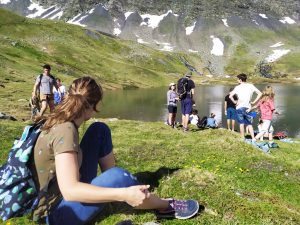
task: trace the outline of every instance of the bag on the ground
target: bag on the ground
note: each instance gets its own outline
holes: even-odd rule
[[[198,125],[197,123],[198,128],[205,128],[207,124],[207,116],[204,116],[199,122],[198,120]]]
[[[285,131],[282,131],[275,133],[273,136],[274,139],[278,139],[278,140],[282,139],[287,138],[287,133]]]
[[[31,97],[29,100],[29,106],[31,109],[31,119],[32,119],[39,114],[40,108],[39,99],[36,97]]]
[[[177,93],[179,97],[179,99],[184,99],[187,95],[188,93],[187,92],[188,78],[184,77],[182,78],[180,78],[177,83]]]
[[[14,144],[9,153],[8,159],[6,163],[0,167],[0,217],[4,221],[13,217],[22,216],[27,213],[31,211],[37,200],[38,192],[35,185],[32,174],[29,168],[29,161],[32,155],[35,144],[40,133],[40,128],[42,125],[41,123],[30,126],[26,126],[24,130],[20,139]]]

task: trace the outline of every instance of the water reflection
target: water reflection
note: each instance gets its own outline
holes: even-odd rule
[[[152,121],[165,121],[167,113],[166,100],[166,96],[167,88],[159,87],[161,88],[153,88],[149,89],[110,91],[105,92],[104,100],[102,104],[102,108],[98,116],[106,118],[109,117],[115,117],[121,119]],[[276,109],[281,115],[274,115],[274,125],[275,131],[280,131],[287,130],[290,137],[294,136],[300,138],[300,121],[299,117],[300,101],[299,102],[300,89],[300,85],[287,85],[275,84],[273,85],[276,95],[275,99]],[[226,125],[226,117],[224,114],[224,98],[227,94],[231,86],[217,85],[212,86],[196,86],[196,109],[198,109],[200,117],[208,115],[213,111],[216,115],[216,119],[223,124],[224,128]],[[264,89],[265,85],[256,85],[260,90]],[[181,113],[178,113],[176,118],[180,121],[181,117]],[[254,121],[254,128],[256,128],[257,121]],[[177,109],[180,111],[180,107]]]

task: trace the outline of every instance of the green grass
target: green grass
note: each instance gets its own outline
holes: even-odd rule
[[[256,61],[249,55],[249,46],[245,44],[239,44],[236,48],[232,58],[230,59],[228,64],[225,68],[226,73],[231,74],[238,74],[242,71],[247,74],[254,74],[255,70]]]
[[[298,194],[300,187],[300,167],[299,163],[300,153],[300,144],[290,144],[277,141],[280,147],[269,154],[265,154],[240,140],[239,134],[222,129],[198,131],[194,129],[187,134],[179,130],[173,130],[161,123],[151,123],[119,120],[112,122],[106,120],[112,131],[113,143],[118,165],[136,174],[144,182],[151,185],[151,190],[162,197],[191,198],[197,199],[206,209],[194,218],[188,221],[172,220],[166,220],[158,221],[162,224],[276,224],[300,224],[300,198]],[[151,211],[137,211],[120,204],[112,204],[104,210],[103,214],[97,219],[97,224],[105,224],[110,225],[125,219],[131,219],[136,224],[157,220]],[[0,126],[0,163],[3,163],[13,140],[21,134],[24,123],[1,121]],[[27,217],[11,220],[9,224],[33,224]],[[88,123],[79,130],[82,134]]]

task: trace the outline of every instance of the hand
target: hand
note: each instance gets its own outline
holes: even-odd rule
[[[227,115],[227,110],[225,110],[224,114]]]
[[[250,109],[247,109],[246,111],[248,114],[251,110],[251,107]]]
[[[150,192],[148,191],[149,185],[136,185],[138,186],[133,186],[126,188],[125,198],[125,202],[132,206],[132,207],[136,207],[142,204],[145,199],[150,197]]]

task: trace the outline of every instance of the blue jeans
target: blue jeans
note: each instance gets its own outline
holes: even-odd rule
[[[227,109],[227,119],[230,120],[236,120],[236,109],[231,107],[230,107],[228,108]]]
[[[253,118],[250,114],[246,112],[248,108],[243,107],[236,110],[236,112],[237,120],[239,124],[245,124],[247,127],[247,125],[251,125],[253,120]]]
[[[127,171],[117,167],[109,169],[97,176],[97,171],[99,159],[107,155],[112,152],[112,146],[111,133],[109,127],[103,123],[98,122],[92,124],[87,130],[80,144],[83,154],[82,164],[80,168],[80,176],[81,174],[80,182],[89,183],[96,186],[103,187],[119,188],[132,186],[138,184],[137,179]],[[95,204],[75,202],[67,201],[63,199],[58,205],[52,209],[46,220],[49,225],[82,225],[87,223],[100,213],[106,203],[99,203]]]

